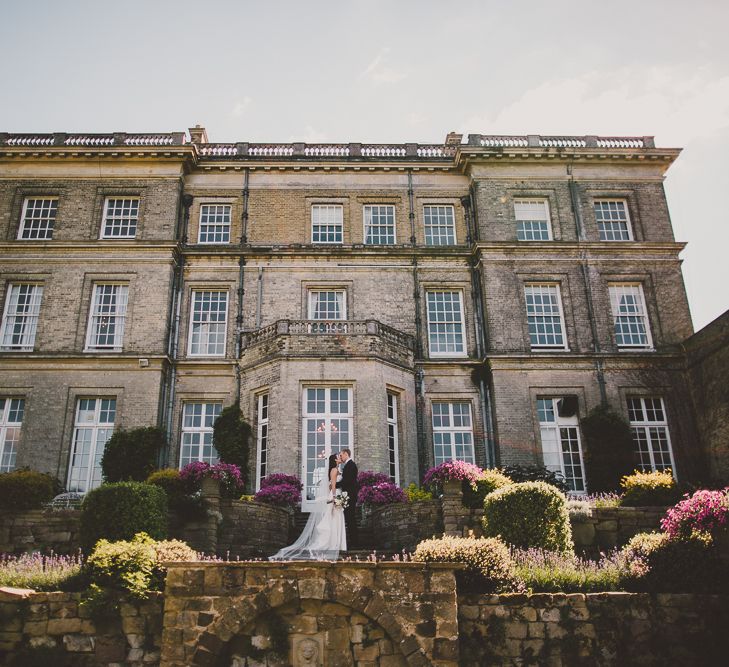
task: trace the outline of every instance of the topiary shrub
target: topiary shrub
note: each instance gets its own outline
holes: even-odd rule
[[[239,405],[235,404],[223,409],[213,425],[213,443],[221,462],[237,466],[241,470],[246,471],[248,467],[250,445],[252,434],[252,427],[243,419]]]
[[[82,506],[80,526],[82,547],[89,551],[99,539],[118,540],[130,539],[139,532],[145,532],[157,539],[164,539],[167,534],[167,518],[168,506],[166,494],[163,489],[155,485],[137,482],[121,482],[113,484],[103,485],[86,494]]]
[[[101,463],[103,479],[108,483],[124,481],[144,481],[156,467],[159,454],[166,445],[166,437],[164,431],[155,427],[148,427],[129,430],[116,430],[105,445]]]
[[[682,496],[670,469],[661,471],[645,472],[637,471],[623,478],[621,482],[624,492],[620,505],[629,506],[663,506],[675,504]]]
[[[514,483],[510,478],[505,475],[498,469],[486,469],[482,471],[481,477],[475,482],[475,489],[473,484],[465,481],[462,481],[463,503],[466,507],[482,509],[484,500],[489,493]]]
[[[584,460],[588,485],[591,493],[613,492],[619,490],[621,479],[632,472],[635,462],[634,447],[630,427],[627,421],[607,407],[601,405],[592,410],[580,423],[582,433],[585,441]]]
[[[470,592],[490,593],[505,592],[515,589],[516,584],[513,565],[507,546],[497,538],[445,537],[425,540],[418,544],[413,555],[413,561],[428,563],[461,563],[466,565],[466,569],[456,571],[456,578],[460,587]]]
[[[169,509],[185,519],[198,519],[203,517],[205,513],[200,492],[195,490],[195,485],[188,480],[182,478],[179,470],[169,468],[154,471],[146,480],[148,484],[158,486],[164,490],[167,496]]]
[[[483,523],[484,531],[487,536],[499,536],[508,544],[522,549],[537,548],[551,551],[570,552],[574,549],[565,495],[554,487],[544,482],[526,482],[509,485],[495,491],[485,497]]]
[[[52,500],[61,487],[53,476],[43,473],[26,469],[20,469],[6,473],[0,474],[0,510],[22,510],[37,509]]]

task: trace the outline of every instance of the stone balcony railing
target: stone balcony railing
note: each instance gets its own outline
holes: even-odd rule
[[[414,337],[375,320],[288,320],[281,320],[257,330],[242,333],[242,356],[248,360],[290,356],[295,357],[324,356],[381,357],[411,367],[415,345]]]

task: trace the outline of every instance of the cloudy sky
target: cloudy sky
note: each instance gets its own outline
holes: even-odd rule
[[[723,161],[729,151],[729,2],[725,0],[493,0],[446,2],[423,0],[176,1],[158,0],[80,1],[2,0],[0,131],[180,131],[200,122],[214,141],[442,141],[449,130],[465,133],[655,135],[658,146],[685,148],[668,174],[666,187],[677,239],[690,243],[684,253],[684,271],[695,327],[700,328],[729,308],[729,204],[729,169]]]

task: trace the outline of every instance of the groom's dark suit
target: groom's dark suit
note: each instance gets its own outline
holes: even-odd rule
[[[358,540],[356,516],[356,508],[359,486],[357,481],[358,471],[356,464],[350,457],[342,468],[342,479],[338,482],[336,486],[348,494],[349,501],[348,506],[344,511],[345,520],[347,535],[347,545],[348,551],[358,547]]]

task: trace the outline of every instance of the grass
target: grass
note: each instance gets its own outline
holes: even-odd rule
[[[0,556],[0,586],[6,587],[25,588],[41,591],[75,590],[78,586],[80,580],[83,561],[81,554],[70,556],[63,556],[55,554],[44,555],[36,553],[15,556],[7,554]]]

